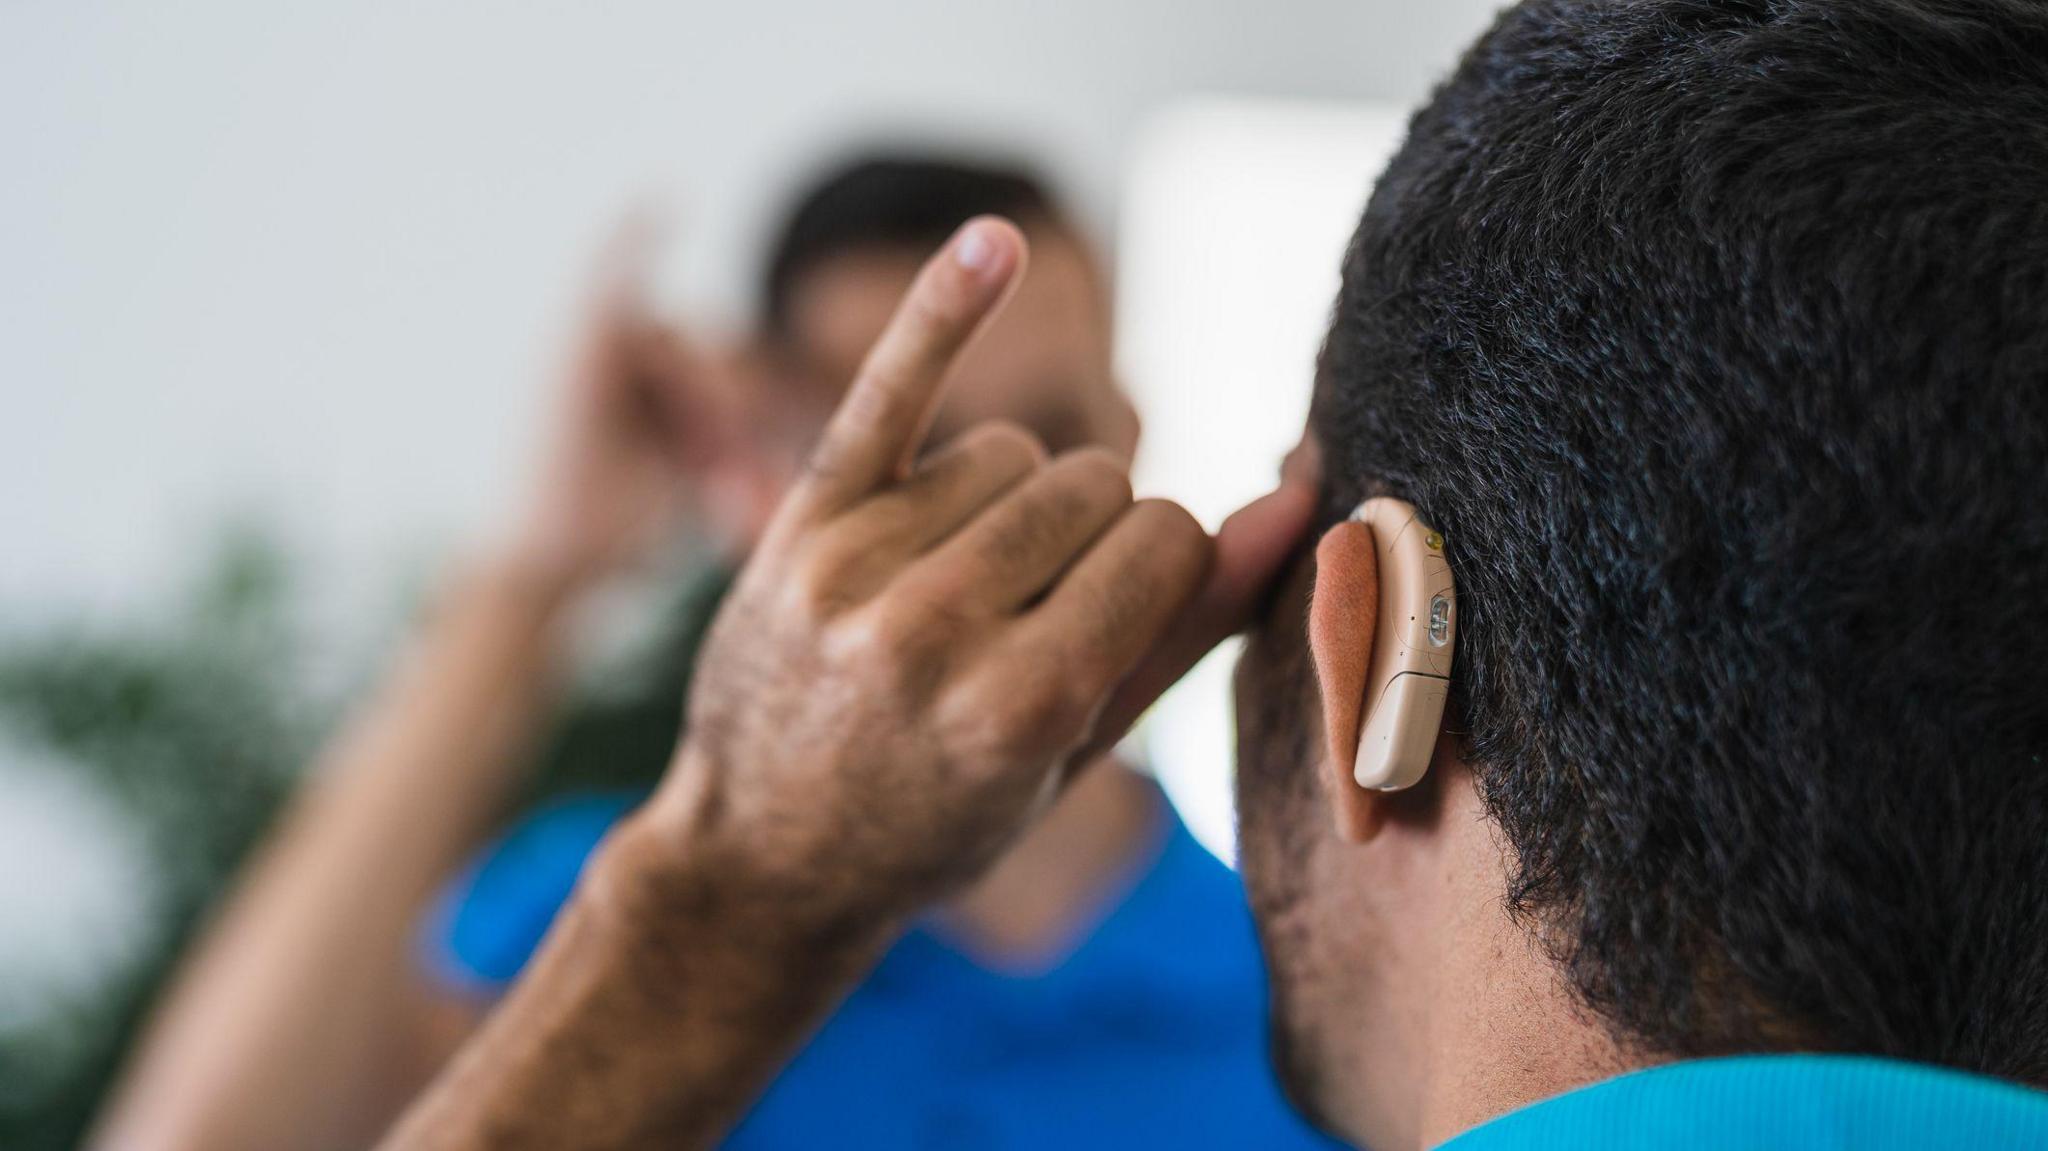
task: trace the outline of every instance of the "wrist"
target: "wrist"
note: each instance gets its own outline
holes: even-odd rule
[[[837,885],[807,869],[774,857],[773,844],[762,834],[733,826],[709,771],[692,762],[686,746],[657,795],[612,830],[582,882],[594,911],[621,933],[653,942],[688,944],[675,951],[701,953],[708,946],[740,957],[763,970],[820,979],[857,978],[903,930],[905,918],[882,906],[840,898]]]
[[[469,582],[483,585],[492,593],[535,615],[551,619],[560,615],[594,584],[594,566],[517,537],[485,552],[469,566]]]

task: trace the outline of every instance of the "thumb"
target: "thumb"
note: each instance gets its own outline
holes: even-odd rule
[[[1089,743],[1068,762],[1082,767],[1113,747],[1152,703],[1218,644],[1247,627],[1270,587],[1312,524],[1318,496],[1315,487],[1298,476],[1284,476],[1279,487],[1240,509],[1225,520],[1214,539],[1215,555],[1207,582],[1139,665],[1123,680],[1104,707]]]

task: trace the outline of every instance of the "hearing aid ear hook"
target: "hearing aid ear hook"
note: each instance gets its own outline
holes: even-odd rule
[[[1456,610],[1454,582],[1445,556],[1443,536],[1420,521],[1416,508],[1404,501],[1383,497],[1361,503],[1350,518],[1366,525],[1372,534],[1379,581],[1378,613],[1362,711],[1365,718],[1357,748],[1353,778],[1362,787],[1389,791],[1410,788],[1425,775],[1442,722],[1455,644]]]

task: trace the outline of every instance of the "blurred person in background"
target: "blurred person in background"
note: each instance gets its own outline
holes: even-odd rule
[[[672,773],[608,841],[542,952],[479,1036],[388,1138],[387,1148],[706,1146],[923,902],[971,882],[1190,654],[1181,646],[1247,607],[1255,625],[1236,679],[1244,872],[1272,963],[1278,1060],[1294,1097],[1347,1142],[1375,1148],[2040,1148],[2048,1145],[2048,436],[2048,6],[2029,0],[1530,0],[1503,14],[1411,124],[1349,244],[1296,466],[1212,537],[1171,503],[1132,500],[1123,476],[1070,455],[1005,486],[993,452],[909,467],[953,355],[996,310],[1026,256],[1024,235],[994,219],[974,221],[920,275],[714,623]],[[1449,700],[1413,785],[1386,791],[1358,775],[1370,653],[1384,644],[1381,548],[1357,511],[1392,496],[1457,582]],[[1265,604],[1212,588],[1279,577]]]
[[[1034,263],[999,322],[959,365],[932,442],[993,418],[1025,429],[998,437],[1020,471],[1050,452],[1089,447],[1126,460],[1137,442],[1137,417],[1112,377],[1109,289],[1098,254],[1037,178],[1024,172],[940,159],[880,156],[847,164],[811,186],[787,216],[765,268],[758,336],[741,349],[708,350],[647,312],[630,269],[614,267],[596,296],[547,468],[520,531],[450,586],[400,671],[331,751],[172,989],[102,1124],[99,1142],[112,1149],[348,1146],[379,1132],[472,1030],[540,943],[592,850],[658,779],[677,738],[695,647],[728,579],[717,563],[683,595],[671,638],[631,690],[581,702],[544,734],[534,719],[548,712],[570,609],[686,517],[741,559],[926,255],[966,218],[994,212],[1019,220],[1034,240]],[[1284,1103],[1267,1066],[1264,974],[1240,884],[1188,834],[1151,780],[1110,752],[981,880],[908,931],[730,1137],[729,1146],[1320,1146]],[[469,864],[462,861],[515,796],[537,741],[544,797]]]

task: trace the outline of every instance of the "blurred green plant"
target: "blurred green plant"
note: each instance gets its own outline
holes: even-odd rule
[[[177,960],[333,725],[341,700],[314,691],[290,558],[272,534],[246,525],[224,533],[205,569],[168,615],[113,625],[77,620],[0,633],[0,733],[50,753],[133,823],[155,880],[158,905],[147,948],[93,995],[51,1005],[29,1029],[0,1029],[0,1149],[32,1151],[73,1147],[82,1138],[124,1054]],[[677,737],[693,655],[731,578],[723,566],[695,564],[664,589],[636,653],[569,688],[535,742],[517,810],[565,793],[595,790],[645,791],[657,780]]]
[[[0,723],[10,736],[46,747],[133,821],[158,880],[158,922],[146,953],[113,975],[101,993],[57,1005],[27,1027],[0,1034],[0,1147],[28,1151],[74,1147],[79,1142],[133,1032],[187,940],[291,787],[333,710],[309,691],[302,643],[291,608],[292,569],[277,539],[255,527],[226,532],[207,567],[170,616],[111,626],[76,620],[13,631],[0,644]]]

